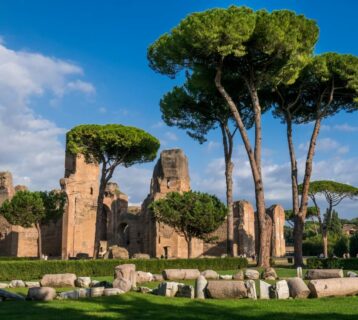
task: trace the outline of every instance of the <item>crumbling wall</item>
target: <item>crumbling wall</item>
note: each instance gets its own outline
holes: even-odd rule
[[[183,236],[174,231],[174,229],[156,221],[151,213],[148,209],[149,204],[153,201],[163,198],[170,192],[185,192],[190,190],[190,181],[188,164],[188,160],[183,151],[179,149],[163,150],[154,169],[151,184],[150,193],[145,201],[143,202],[142,211],[144,215],[144,222],[146,226],[145,237],[147,244],[145,249],[151,256],[169,258],[173,257],[182,258],[186,258],[188,254],[188,250],[186,242]],[[195,239],[192,242],[192,251],[193,257],[202,255],[204,248],[203,240]]]
[[[283,207],[280,205],[272,205],[267,211],[268,215],[272,218],[272,231],[271,252],[272,257],[283,257],[286,253],[286,247],[284,235],[285,213]]]
[[[67,196],[67,202],[63,218],[62,231],[62,258],[65,259],[76,256],[79,253],[85,253],[92,257],[94,252],[96,220],[97,201],[99,190],[99,165],[95,163],[87,163],[82,155],[78,155],[66,154],[65,165],[65,178],[60,180],[61,187]]]

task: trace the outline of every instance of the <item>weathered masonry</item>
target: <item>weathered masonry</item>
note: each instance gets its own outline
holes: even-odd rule
[[[43,227],[43,251],[44,255],[61,256],[64,260],[81,254],[85,254],[91,257],[95,250],[95,236],[96,230],[100,238],[101,250],[105,251],[112,246],[116,246],[127,249],[130,256],[136,253],[146,253],[153,257],[164,258],[187,258],[187,247],[184,237],[176,232],[170,227],[155,220],[148,208],[151,202],[164,197],[170,192],[184,192],[190,190],[190,181],[188,160],[183,151],[179,149],[163,151],[154,168],[149,193],[141,207],[128,206],[128,196],[121,192],[116,183],[109,183],[106,189],[103,211],[96,226],[96,219],[99,177],[99,165],[87,163],[82,156],[66,155],[65,164],[65,177],[60,180],[61,189],[67,194],[67,204],[63,218],[56,223]],[[251,256],[256,255],[257,221],[254,209],[248,201],[239,201],[234,203],[234,232],[235,252],[239,255]],[[16,256],[37,256],[37,233],[35,228],[26,229],[11,225],[4,219],[0,217],[0,254]],[[194,239],[192,250],[193,256],[219,256],[227,252],[226,222],[213,233],[216,240],[210,244],[198,239]],[[283,208],[276,204],[267,210],[273,222],[272,247],[272,256],[285,256],[284,224],[285,220]],[[0,202],[12,197],[16,192],[12,185],[12,178],[10,172],[0,173]]]

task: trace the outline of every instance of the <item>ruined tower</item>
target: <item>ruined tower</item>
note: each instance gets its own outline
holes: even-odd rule
[[[183,258],[187,258],[187,246],[184,237],[175,232],[173,228],[156,221],[148,209],[148,205],[153,201],[163,198],[170,192],[185,192],[190,190],[190,181],[188,163],[187,157],[181,149],[162,150],[159,159],[155,166],[151,183],[150,193],[144,202],[142,210],[145,216],[145,224],[147,227],[145,233],[145,237],[147,245],[146,250],[151,256],[169,258],[174,257]],[[203,240],[194,239],[192,248],[193,256],[198,256],[202,254],[203,250]]]
[[[84,253],[93,257],[95,241],[96,216],[99,181],[99,165],[94,163],[87,163],[82,155],[77,155],[66,154],[65,163],[65,178],[60,180],[61,187],[65,192],[67,196],[67,203],[63,218],[62,233],[62,258],[67,259],[75,256],[79,253]]]
[[[13,182],[12,175],[10,172],[6,171],[7,172],[0,172],[0,206],[5,200],[10,199],[11,199],[15,193],[15,190],[13,186]]]

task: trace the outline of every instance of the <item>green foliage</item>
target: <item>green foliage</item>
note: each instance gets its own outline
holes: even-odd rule
[[[302,246],[303,255],[306,256],[319,256],[323,251],[322,245],[322,241],[319,239],[315,238],[315,239],[304,240]]]
[[[150,207],[158,221],[166,224],[172,227],[177,231],[183,234],[188,241],[190,239],[194,237],[206,240],[208,240],[207,235],[216,230],[224,221],[227,214],[227,207],[215,196],[204,193],[190,191],[179,194],[181,193],[174,192],[167,194],[166,198],[158,200],[152,203]]]
[[[358,188],[355,187],[350,185],[328,180],[321,180],[319,181],[314,181],[310,182],[309,191],[310,195],[323,194],[330,194],[352,198],[358,196]],[[302,185],[303,184],[299,185],[299,190],[301,194],[302,191]]]
[[[203,258],[201,259],[173,259],[167,260],[163,259],[143,260],[136,259],[124,260],[71,260],[67,261],[63,260],[53,260],[45,261],[41,260],[25,261],[0,261],[0,280],[3,281],[17,279],[29,280],[40,279],[45,274],[68,273],[74,273],[78,276],[105,276],[112,275],[115,267],[120,264],[129,263],[134,263],[137,270],[145,271],[155,273],[160,273],[167,268],[197,268],[202,271],[207,269],[222,270],[234,270],[248,267],[248,261],[244,258]]]
[[[358,233],[355,233],[354,235],[350,237],[350,254],[352,257],[356,257],[358,253]]]
[[[342,268],[346,270],[358,270],[358,259],[356,258],[345,259],[337,258],[320,259],[318,258],[308,258],[307,261],[307,268],[314,269],[333,269]]]
[[[56,221],[62,217],[66,203],[67,200],[66,195],[64,192],[53,190],[54,191],[46,192],[48,191],[43,192],[39,192],[40,195],[42,199],[45,209],[45,216],[41,221],[41,223],[46,223],[50,221]]]
[[[34,223],[39,223],[46,217],[46,213],[45,208],[40,192],[18,191],[11,200],[6,200],[3,204],[0,209],[0,214],[10,223],[14,225],[19,225],[26,228],[31,227]]]
[[[223,60],[228,67],[229,72],[234,71],[239,78],[250,78],[255,81],[257,86],[278,83],[290,83],[296,79],[299,72],[306,62],[307,58],[312,52],[318,37],[318,29],[314,21],[287,10],[274,11],[270,13],[264,10],[254,11],[245,7],[232,6],[227,9],[214,9],[192,14],[185,18],[169,33],[164,34],[153,44],[148,48],[148,58],[153,69],[161,73],[173,76],[181,70],[186,68],[191,69],[197,64],[212,66]]]
[[[141,163],[151,161],[155,159],[157,151],[160,145],[159,141],[155,138],[141,129],[115,124],[109,124],[105,125],[82,125],[75,127],[67,133],[66,151],[72,154],[83,154],[88,162],[92,162],[103,163],[112,161],[119,164],[123,164],[126,168],[136,163]]]
[[[343,236],[337,240],[334,246],[334,250],[333,248],[334,254],[338,257],[343,257],[344,254],[349,253],[349,243],[350,241],[348,237]]]
[[[327,209],[326,212],[324,215],[324,220],[326,225],[329,232],[335,235],[340,236],[342,235],[342,225],[338,215],[338,213],[336,210],[332,210],[331,217],[329,217],[329,212]]]
[[[164,95],[160,102],[160,106],[163,120],[168,126],[177,126],[178,128],[187,130],[187,134],[201,143],[205,142],[207,133],[218,126],[224,127],[228,127],[232,117],[231,112],[224,100],[217,90],[212,80],[215,75],[215,70],[202,68],[196,68],[193,73],[187,76],[187,80],[183,86],[175,86],[171,91]],[[253,115],[249,108],[245,108],[244,106],[240,109],[240,113],[247,128],[251,127],[253,123]],[[231,90],[234,99],[239,103],[243,98],[243,92],[236,87]]]
[[[14,225],[19,225],[23,227],[28,228],[35,224],[45,224],[50,221],[56,221],[63,215],[66,198],[65,194],[59,191],[43,192],[18,191],[11,200],[6,200],[0,208],[0,215],[3,215],[8,222]]]
[[[358,110],[358,58],[352,55],[332,53],[326,53],[312,58],[302,70],[295,82],[289,85],[280,83],[274,92],[270,91],[264,92],[266,104],[275,104],[274,116],[278,117],[284,122],[305,123],[332,116],[337,113],[344,110],[350,112]],[[327,180],[325,186],[336,190],[340,189],[339,185],[333,185]]]
[[[312,206],[307,208],[307,212],[306,219],[307,219],[318,216],[317,215],[317,209],[314,207]],[[292,221],[294,220],[294,215],[293,210],[289,209],[287,210],[285,210],[285,220]]]
[[[231,55],[237,57],[243,56],[246,52],[244,43],[248,41],[254,31],[255,25],[255,14],[252,10],[245,7],[238,7],[232,6],[227,9],[213,9],[198,13],[193,13],[181,21],[178,26],[171,30],[171,32],[163,35],[154,43],[148,48],[148,58],[153,69],[161,73],[173,76],[179,71],[184,68],[192,68],[195,64],[199,64],[207,62],[212,63],[219,61],[220,57],[225,57]]]

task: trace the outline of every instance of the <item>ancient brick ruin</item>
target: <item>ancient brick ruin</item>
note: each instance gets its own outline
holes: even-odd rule
[[[94,253],[96,228],[99,234],[101,247],[100,251],[104,253],[114,246],[127,249],[130,256],[137,253],[146,253],[153,257],[164,258],[187,258],[187,247],[184,237],[176,232],[171,227],[157,222],[148,209],[149,204],[153,201],[165,197],[167,193],[175,191],[182,192],[190,190],[190,178],[187,158],[181,149],[164,150],[154,168],[149,194],[140,207],[128,206],[128,196],[121,192],[116,183],[109,183],[106,189],[103,212],[96,227],[96,216],[99,178],[99,165],[87,163],[82,156],[66,155],[65,164],[65,177],[60,180],[61,189],[67,194],[67,204],[63,218],[57,222],[42,227],[43,247],[43,254],[53,256],[61,256],[64,260],[81,254],[85,254],[91,257]],[[235,251],[239,255],[253,256],[257,251],[257,221],[254,209],[248,201],[239,201],[234,203],[234,233]],[[0,217],[0,254],[14,256],[37,256],[37,233],[35,228],[26,229],[10,225],[5,219]],[[226,231],[226,222],[212,234],[215,241],[208,243],[198,239],[194,239],[192,250],[193,256],[219,256],[227,253]],[[285,256],[285,243],[283,230],[285,221],[284,211],[281,206],[275,205],[267,210],[273,221],[272,256]],[[11,173],[0,173],[0,203],[14,195],[17,190],[23,190],[23,186],[17,188],[13,187]]]
[[[0,254],[1,256],[34,257],[38,255],[38,233],[35,227],[30,228],[26,228],[9,224],[6,219],[0,216]],[[46,255],[55,256],[60,256],[61,250],[60,246],[62,234],[62,222],[59,221],[55,223],[50,223],[46,226],[42,226],[42,239],[43,251]],[[26,190],[26,187],[22,186],[13,186],[12,174],[9,172],[0,172],[0,205],[7,199],[11,199],[17,191]]]

